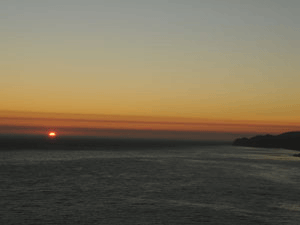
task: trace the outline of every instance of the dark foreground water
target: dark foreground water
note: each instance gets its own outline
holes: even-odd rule
[[[300,158],[293,157],[294,152],[287,150],[261,149],[225,146],[202,146],[185,148],[145,150],[84,150],[80,151],[46,150],[0,151],[0,224],[126,224],[130,225],[139,224],[279,224],[293,224],[298,225],[300,221]]]

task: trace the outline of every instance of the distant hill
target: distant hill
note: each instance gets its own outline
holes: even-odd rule
[[[300,150],[300,132],[287,132],[289,133],[285,133],[278,135],[261,135],[250,138],[242,138],[236,139],[233,143],[233,145],[238,146],[256,147],[271,148],[283,148],[293,150]]]

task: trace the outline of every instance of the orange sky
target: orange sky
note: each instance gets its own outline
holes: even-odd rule
[[[298,48],[300,37],[300,1],[286,0],[284,5],[281,0],[265,1],[254,0],[237,4],[233,1],[187,0],[180,4],[176,1],[127,1],[100,1],[86,0],[84,4],[75,4],[72,0],[48,1],[0,1],[0,120],[1,132],[40,132],[41,127],[47,129],[60,127],[62,133],[79,133],[95,133],[103,135],[110,130],[120,131],[131,130],[133,136],[138,135],[137,130],[159,130],[161,137],[171,135],[171,131],[192,133],[197,137],[205,132],[211,137],[220,138],[216,132],[226,139],[233,139],[226,134],[281,133],[286,131],[299,130],[300,118],[300,75],[300,54]],[[21,130],[21,126],[29,128]]]
[[[177,117],[122,116],[110,115],[67,114],[57,113],[42,113],[7,111],[0,111],[0,133],[47,134],[48,131],[56,131],[61,135],[86,135],[110,137],[153,138],[167,138],[209,140],[231,140],[242,135],[249,136],[256,134],[262,134],[267,133],[276,134],[300,129],[300,123],[279,123],[274,122],[226,120],[219,121],[215,120]]]

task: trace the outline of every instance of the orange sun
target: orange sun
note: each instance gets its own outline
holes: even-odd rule
[[[48,135],[50,137],[56,137],[56,132],[49,132]]]

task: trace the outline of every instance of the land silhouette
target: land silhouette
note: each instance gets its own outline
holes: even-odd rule
[[[260,135],[250,138],[240,138],[236,139],[233,143],[234,146],[257,147],[268,148],[281,148],[293,150],[300,150],[300,132],[298,131],[296,132],[289,132],[278,135]],[[300,156],[300,154],[296,154],[295,156]]]

